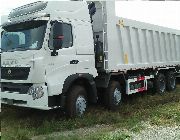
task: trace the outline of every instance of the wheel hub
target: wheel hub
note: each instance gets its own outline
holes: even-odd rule
[[[176,84],[174,76],[171,76],[170,79],[170,83],[172,89],[173,87],[173,90]]]
[[[76,112],[78,116],[84,115],[82,114],[85,112],[86,108],[86,100],[83,96],[79,96],[76,101]]]
[[[160,82],[160,89],[161,93],[165,93],[164,92],[166,88],[165,80],[163,79],[161,79]]]
[[[117,87],[114,92],[114,99],[115,105],[118,105],[120,103],[122,94],[121,93],[119,89]]]

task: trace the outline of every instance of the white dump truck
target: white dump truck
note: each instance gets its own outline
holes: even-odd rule
[[[161,94],[165,94],[166,90],[171,91],[176,89],[176,75],[180,70],[180,31],[117,17],[115,14],[115,3],[112,1],[97,1],[93,2],[77,1],[64,1],[60,2],[54,1],[48,2],[36,2],[14,9],[9,15],[9,20],[2,25],[1,42],[2,51],[1,56],[1,99],[2,103],[12,105],[46,110],[63,107],[68,116],[80,116],[84,114],[89,104],[98,102],[98,97],[103,100],[105,105],[109,109],[114,109],[121,103],[122,95],[125,94],[129,95],[137,93],[142,93],[152,88],[154,92]]]

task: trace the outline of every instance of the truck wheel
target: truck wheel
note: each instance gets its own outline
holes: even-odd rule
[[[86,92],[84,88],[82,86],[76,85],[77,86],[73,86],[70,91],[67,97],[66,108],[66,112],[68,116],[69,117],[73,117],[80,116],[84,115],[85,112],[87,107],[87,103]]]
[[[105,104],[107,108],[111,110],[115,110],[118,106],[120,104],[122,97],[122,93],[121,88],[119,82],[115,81],[110,81],[108,88],[106,89],[105,96]]]
[[[155,89],[157,93],[161,94],[165,93],[166,89],[166,80],[164,75],[165,74],[159,73],[155,79]]]
[[[167,79],[166,77],[167,90],[169,91],[172,91],[176,89],[176,79],[175,75],[173,71],[171,71],[167,73],[166,75]]]

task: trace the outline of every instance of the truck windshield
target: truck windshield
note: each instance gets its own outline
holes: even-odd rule
[[[28,21],[24,22],[7,26],[4,26],[3,29],[4,29],[1,40],[1,46],[2,52],[7,51],[17,51],[32,50],[36,50],[41,48],[42,46],[45,33],[46,25],[47,25],[47,21]]]

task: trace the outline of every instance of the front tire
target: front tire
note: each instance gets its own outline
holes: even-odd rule
[[[70,117],[83,116],[86,110],[87,106],[86,90],[81,86],[77,85],[76,85],[72,87],[68,94],[66,104],[66,112],[68,117]]]
[[[110,81],[110,82],[107,89],[106,88],[105,97],[105,103],[106,107],[110,110],[114,110],[117,109],[117,108],[121,102],[122,96],[122,92],[119,82],[115,81]]]

